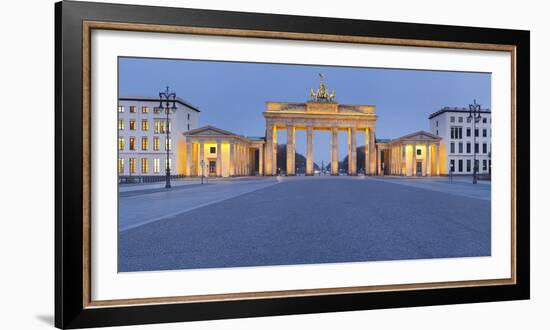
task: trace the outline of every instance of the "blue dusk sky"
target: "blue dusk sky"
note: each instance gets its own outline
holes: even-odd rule
[[[199,126],[212,125],[239,134],[250,136],[265,136],[265,120],[262,115],[266,101],[295,102],[307,102],[310,88],[316,90],[319,84],[319,73],[323,73],[328,90],[336,90],[336,102],[343,104],[362,104],[375,105],[378,117],[376,138],[395,138],[421,130],[429,131],[428,115],[444,107],[466,107],[475,100],[485,108],[490,108],[491,73],[482,73],[323,66],[186,60],[131,58],[119,58],[119,96],[156,96],[168,86],[181,98],[200,108]],[[314,159],[317,164],[329,162],[329,132],[315,132],[314,143]],[[339,155],[341,160],[347,153],[347,133],[339,133]],[[297,152],[305,155],[305,132],[298,131],[296,136]],[[278,137],[278,143],[286,143],[286,134],[282,130]],[[364,134],[360,133],[358,137],[358,146],[363,145]]]

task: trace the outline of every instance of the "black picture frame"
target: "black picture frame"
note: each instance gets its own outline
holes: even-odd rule
[[[529,131],[530,109],[530,31],[342,19],[265,14],[129,5],[62,1],[55,4],[55,215],[55,325],[59,328],[78,328],[266,316],[361,310],[372,309],[530,299],[530,258],[529,254],[530,206],[530,142]],[[86,207],[83,202],[86,180],[83,171],[84,160],[83,91],[83,21],[96,21],[268,31],[433,41],[511,45],[516,48],[516,136],[515,193],[516,229],[516,283],[512,285],[493,285],[413,290],[355,293],[201,302],[194,302],[90,308],[85,307],[84,285],[84,255],[83,240],[85,229],[82,220]]]

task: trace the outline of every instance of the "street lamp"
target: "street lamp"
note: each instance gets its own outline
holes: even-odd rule
[[[169,155],[172,145],[169,141],[170,137],[170,133],[169,114],[177,110],[176,103],[176,94],[169,91],[169,87],[167,86],[165,91],[159,93],[160,104],[159,105],[159,110],[160,112],[164,111],[166,115],[166,126],[165,124],[166,138],[165,146],[166,150],[166,183],[165,188],[171,188],[170,179],[170,160]]]
[[[477,176],[478,166],[476,160],[476,125],[481,119],[481,107],[478,103],[477,105],[475,98],[474,100],[474,104],[470,104],[469,107],[469,113],[468,120],[474,121],[473,122],[473,144],[474,154],[473,161],[474,159],[473,174],[473,184],[477,184]]]

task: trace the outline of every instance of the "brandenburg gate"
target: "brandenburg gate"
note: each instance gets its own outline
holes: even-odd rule
[[[340,104],[335,101],[335,91],[329,93],[321,74],[321,82],[317,91],[311,90],[309,102],[303,103],[267,102],[266,110],[263,114],[266,121],[265,168],[265,175],[277,175],[277,135],[279,130],[286,130],[287,143],[286,154],[286,175],[295,175],[296,130],[306,130],[306,175],[314,175],[313,148],[314,131],[330,131],[331,150],[331,175],[338,175],[338,132],[347,132],[348,138],[348,175],[357,175],[357,132],[365,132],[365,175],[376,175],[376,161],[375,130],[377,118],[374,105],[348,105]]]

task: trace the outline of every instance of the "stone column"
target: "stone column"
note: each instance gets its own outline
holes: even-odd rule
[[[223,172],[222,171],[222,146],[221,142],[218,141],[217,143],[216,152],[217,157],[216,166],[216,175],[219,177],[221,177]]]
[[[431,166],[430,149],[430,144],[427,143],[425,149],[426,147],[426,176],[431,176]]]
[[[369,140],[369,154],[370,168],[369,170],[371,175],[374,175],[376,171],[376,160],[375,139],[375,133],[374,129],[370,129]]]
[[[235,176],[236,174],[235,154],[235,143],[231,142],[230,145],[230,170],[229,172],[230,176]]]
[[[292,126],[287,126],[287,134],[286,167],[286,174],[290,176],[295,174],[295,140],[294,136],[295,128]]]
[[[268,175],[273,175],[272,169],[273,149],[273,126],[270,125],[266,127],[266,143],[264,147],[265,151],[265,174]]]
[[[263,146],[258,148],[258,174],[261,176],[265,175],[264,174],[263,168],[264,164],[263,165],[264,161],[263,156],[264,150]]]
[[[349,170],[348,174],[351,175],[356,175],[357,173],[357,138],[357,132],[355,127],[353,127],[348,130],[348,135],[349,147],[350,149],[348,155],[348,170]]]
[[[331,175],[338,175],[338,129],[334,126],[331,130]]]
[[[370,165],[369,167],[370,162],[370,158],[369,143],[370,139],[369,137],[371,129],[367,128],[365,130],[365,165],[364,163],[365,170],[365,174],[368,175],[370,174]]]
[[[185,174],[186,176],[190,176],[192,175],[191,171],[192,157],[192,148],[193,146],[191,142],[190,141],[186,141],[186,164],[185,169],[186,167]]]
[[[399,175],[403,175],[403,146],[401,143],[398,148],[399,151],[398,160],[399,171],[398,172]]]
[[[439,141],[436,145],[435,150],[435,171],[437,176],[441,175],[440,174],[440,168],[439,151]]]
[[[412,175],[415,176],[417,175],[416,169],[417,155],[416,146],[417,148],[416,144],[417,143],[413,144],[413,162]]]
[[[272,175],[277,175],[277,133],[277,129],[274,125],[273,130],[273,134],[272,153]]]
[[[306,149],[306,175],[313,175],[314,173],[313,150],[313,128],[312,126],[308,126],[306,130],[306,144],[307,142]]]
[[[199,148],[198,167],[198,175],[200,176],[205,175],[204,171],[204,167],[202,163],[204,162],[204,144],[201,140],[201,142],[199,142]]]

